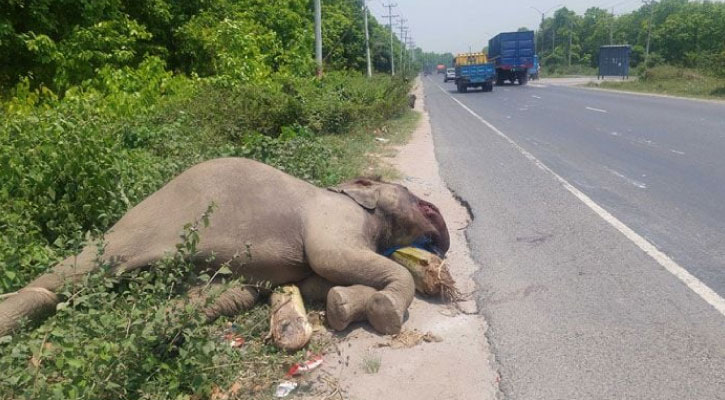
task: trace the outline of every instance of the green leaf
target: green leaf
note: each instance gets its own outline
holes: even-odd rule
[[[228,266],[223,266],[218,269],[217,274],[224,275],[231,275],[232,273],[232,272]]]

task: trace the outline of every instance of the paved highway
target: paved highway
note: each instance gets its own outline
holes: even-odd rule
[[[437,155],[445,181],[470,206],[474,219],[467,232],[473,255],[481,267],[476,279],[481,287],[479,305],[490,326],[488,336],[501,377],[501,391],[506,399],[725,399],[725,151],[725,104],[609,92],[544,84],[496,87],[493,93],[456,94],[454,85],[435,76],[424,79],[427,107],[430,114]]]

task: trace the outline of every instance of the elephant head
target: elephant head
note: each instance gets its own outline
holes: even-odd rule
[[[413,194],[404,186],[372,179],[360,178],[340,185],[330,190],[347,195],[370,213],[375,218],[380,221],[380,225],[382,232],[378,245],[379,252],[384,253],[388,250],[413,245],[422,247],[443,257],[450,247],[450,239],[446,224],[438,208],[431,203],[423,200]]]

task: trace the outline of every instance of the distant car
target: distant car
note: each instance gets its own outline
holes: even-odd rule
[[[455,80],[456,76],[455,68],[448,68],[446,71],[445,77],[444,78],[444,82],[453,81]]]

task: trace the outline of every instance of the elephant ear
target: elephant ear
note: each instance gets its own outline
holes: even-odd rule
[[[366,209],[370,210],[374,210],[377,206],[379,198],[379,191],[376,184],[368,179],[358,179],[354,181],[345,183],[338,186],[329,188],[328,189],[335,192],[344,194],[351,198],[361,206]]]

